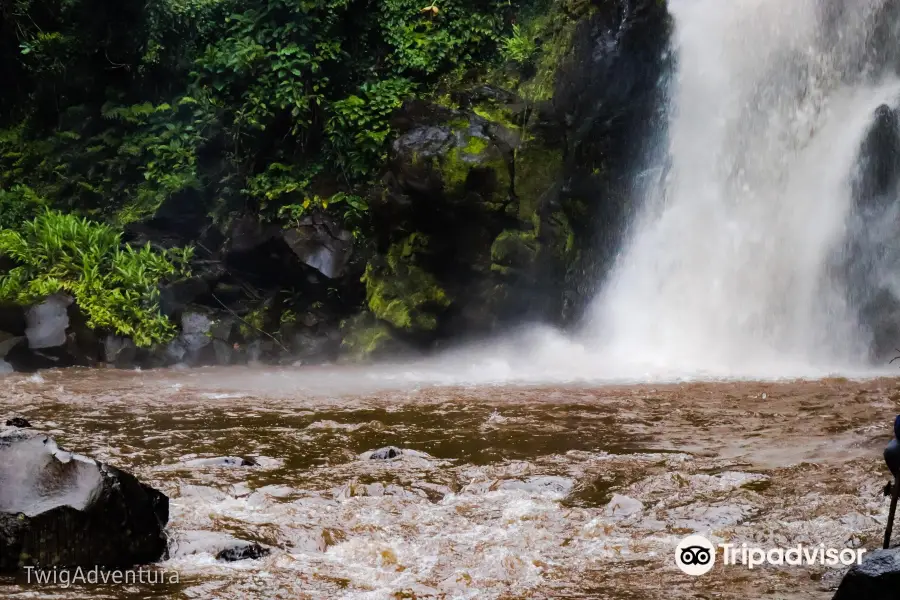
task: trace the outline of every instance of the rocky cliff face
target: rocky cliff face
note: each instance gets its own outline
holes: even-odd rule
[[[527,319],[562,324],[575,320],[615,253],[633,204],[634,180],[662,123],[663,93],[670,19],[664,3],[657,0],[557,0],[542,14],[523,18],[522,26],[533,33],[534,47],[490,71],[465,77],[441,87],[436,94],[408,101],[391,116],[392,140],[380,179],[360,196],[366,204],[366,235],[361,237],[333,210],[312,210],[287,227],[269,224],[252,212],[237,212],[215,221],[187,197],[163,203],[152,218],[130,224],[128,239],[167,246],[192,244],[201,249],[192,278],[167,285],[162,291],[162,308],[182,329],[178,338],[164,347],[137,350],[121,337],[94,334],[80,324],[77,305],[69,307],[70,324],[35,346],[28,337],[8,359],[17,368],[102,361],[120,365],[206,364],[256,361],[314,361],[369,357],[388,352],[427,350],[448,341],[489,334],[499,328]]]

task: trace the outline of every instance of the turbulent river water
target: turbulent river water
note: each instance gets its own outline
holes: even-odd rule
[[[888,478],[879,454],[890,437],[890,420],[900,409],[900,379],[888,379],[602,385],[519,385],[435,386],[393,383],[360,389],[363,372],[324,366],[306,371],[246,369],[138,372],[72,370],[6,378],[0,396],[0,417],[20,415],[55,435],[63,445],[132,471],[171,497],[172,557],[159,566],[179,572],[177,586],[29,586],[6,581],[2,595],[13,598],[624,598],[827,598],[842,571],[822,566],[747,568],[720,565],[704,577],[692,578],[676,569],[673,551],[678,540],[691,531],[712,534],[716,540],[764,546],[816,545],[878,547],[888,507],[881,490]],[[214,560],[227,535],[275,547],[269,557],[231,564]],[[252,457],[257,466],[215,466],[198,459],[225,456]],[[366,453],[389,444],[405,450],[391,460],[371,460]],[[351,393],[323,393],[342,379]]]

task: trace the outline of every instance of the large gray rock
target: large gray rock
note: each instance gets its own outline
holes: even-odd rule
[[[49,297],[41,303],[30,307],[26,313],[26,319],[27,327],[25,331],[29,346],[32,350],[62,346],[66,343],[66,332],[69,325],[69,320],[67,309],[72,302],[72,298],[61,294],[57,294]]]
[[[134,476],[113,467],[59,448],[53,439],[40,432],[13,428],[0,430],[0,573],[11,572],[30,566],[43,568],[85,566],[123,567],[156,561],[165,553],[167,541],[163,529],[168,519],[168,498],[160,492],[138,481]]]
[[[105,362],[121,367],[127,367],[134,363],[137,353],[137,348],[133,341],[129,338],[115,335],[108,335],[103,342]]]
[[[193,312],[187,312],[182,315],[181,321],[182,325],[182,330],[180,338],[188,354],[195,353],[207,346],[212,342],[212,337],[210,332],[212,325],[211,319],[205,314]]]
[[[861,565],[855,565],[848,571],[842,580],[833,600],[895,600],[900,597],[900,548],[892,548],[885,550],[878,550],[866,555]]]
[[[332,218],[323,214],[314,214],[301,219],[296,227],[284,230],[283,239],[300,260],[330,279],[338,277],[344,272],[352,251],[352,234],[344,229]]]

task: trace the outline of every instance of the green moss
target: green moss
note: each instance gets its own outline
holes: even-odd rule
[[[548,222],[550,231],[545,231],[543,225],[539,231],[543,239],[548,239],[552,241],[548,243],[554,254],[554,258],[567,265],[571,263],[577,254],[576,241],[575,235],[567,216],[561,211],[556,211],[551,216]]]
[[[492,271],[508,274],[514,269],[521,269],[529,267],[533,264],[539,250],[540,246],[534,231],[504,230],[495,239],[491,248]]]
[[[459,117],[451,119],[447,123],[447,125],[456,131],[467,130],[470,126],[470,121],[464,117]]]
[[[465,144],[453,148],[437,161],[437,170],[441,173],[445,193],[452,195],[461,194],[470,191],[480,192],[491,209],[502,206],[507,199],[510,186],[509,166],[502,156],[498,148],[486,136],[467,134],[464,139]],[[492,185],[486,185],[483,189],[465,190],[471,171],[476,168],[485,171],[493,171],[495,178]]]
[[[366,299],[369,310],[379,319],[398,329],[406,331],[430,331],[437,327],[437,313],[448,306],[452,301],[433,276],[416,263],[416,255],[424,251],[427,245],[427,238],[419,234],[413,234],[390,247],[385,260],[376,260],[368,265],[362,279],[366,286]]]
[[[469,135],[466,145],[462,149],[462,151],[470,155],[476,156],[482,154],[490,145],[490,141],[486,138],[474,135]]]
[[[475,107],[472,112],[490,122],[504,127],[512,131],[517,131],[521,128],[512,121],[512,113],[510,110],[491,102],[483,102]]]
[[[515,172],[514,191],[519,200],[519,217],[525,218],[534,213],[538,206],[540,198],[551,188],[557,180],[563,163],[561,150],[547,148],[537,142],[533,142],[516,151],[515,158]]]
[[[390,330],[384,323],[380,323],[369,313],[363,313],[341,322],[342,341],[341,345],[345,353],[356,359],[363,359],[371,357],[388,348],[394,341]]]

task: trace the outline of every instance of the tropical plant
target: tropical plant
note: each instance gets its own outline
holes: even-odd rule
[[[121,235],[108,226],[71,215],[48,211],[21,226],[20,230],[0,229],[0,255],[16,263],[0,280],[0,301],[30,305],[58,292],[70,293],[87,316],[89,327],[131,337],[137,345],[144,346],[167,341],[175,335],[175,325],[159,312],[159,285],[167,277],[186,276],[193,251],[189,248],[158,251],[147,245],[137,249],[121,242]]]

